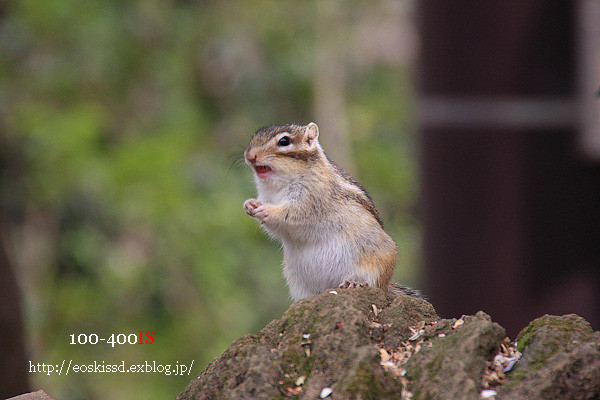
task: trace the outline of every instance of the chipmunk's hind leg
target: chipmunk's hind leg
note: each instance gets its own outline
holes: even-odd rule
[[[370,285],[366,282],[348,281],[346,281],[340,285],[339,288],[342,289],[356,288],[369,287]]]

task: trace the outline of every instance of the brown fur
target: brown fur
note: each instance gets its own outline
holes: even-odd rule
[[[316,152],[300,151],[295,151],[285,152],[281,151],[283,152],[277,152],[277,155],[284,157],[286,157],[296,159],[307,162],[313,162],[318,160],[319,156],[320,155]]]

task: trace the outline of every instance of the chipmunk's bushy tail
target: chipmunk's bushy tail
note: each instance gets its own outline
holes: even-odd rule
[[[395,298],[400,295],[406,295],[420,299],[426,300],[422,293],[420,291],[398,283],[389,283],[386,293],[387,298],[391,301]]]

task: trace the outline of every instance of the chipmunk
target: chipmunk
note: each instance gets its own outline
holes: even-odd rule
[[[258,220],[271,237],[281,242],[283,249],[283,272],[293,301],[297,301],[330,288],[367,285],[382,288],[391,298],[400,293],[421,297],[417,291],[390,282],[394,272],[399,251],[394,241],[385,231],[382,219],[366,189],[347,173],[335,165],[326,155],[318,140],[320,128],[312,122],[305,126],[293,124],[275,125],[259,129],[253,136],[244,154],[246,163],[253,169],[259,199],[247,199],[243,206],[248,215]]]

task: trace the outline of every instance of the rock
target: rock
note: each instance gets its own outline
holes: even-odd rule
[[[9,398],[9,399],[6,400],[52,400],[54,399],[47,394],[47,393],[42,390],[37,390],[39,391],[24,394]]]
[[[568,315],[560,317],[547,315],[534,321],[517,336],[518,346],[523,355],[499,392],[498,399],[522,399],[529,398],[552,399],[600,399],[600,332],[594,333],[590,325],[583,319],[575,315]]]
[[[379,322],[386,325],[390,325],[385,334],[385,342],[386,346],[396,348],[404,340],[412,335],[410,327],[421,321],[430,322],[435,321],[439,319],[432,305],[425,301],[413,297],[405,296],[398,296],[385,308],[379,314]]]
[[[474,316],[465,316],[460,319],[465,322],[457,325],[455,320],[443,320],[436,324],[428,336],[431,338],[426,346],[409,360],[406,366],[406,377],[412,382],[410,388],[416,398],[476,399],[481,391],[482,374],[486,366],[486,360],[492,359],[497,352],[499,344],[506,336],[504,328],[497,324],[492,322],[490,317],[483,312],[479,312]]]
[[[505,337],[504,329],[483,312],[457,319],[440,319],[429,302],[412,297],[399,296],[390,302],[381,290],[374,288],[349,289],[336,289],[337,294],[326,292],[291,305],[281,318],[270,323],[257,334],[244,336],[233,343],[223,355],[215,360],[178,396],[179,400],[204,399],[269,399],[273,398],[316,399],[478,399],[482,389],[482,379],[487,362],[493,359]],[[518,337],[522,357],[500,386],[489,388],[498,392],[497,399],[531,399],[535,398],[600,399],[600,333],[593,333],[588,323],[580,317],[570,315],[562,317],[545,316],[531,323]]]
[[[357,399],[361,398],[386,399],[398,398],[403,386],[394,376],[384,371],[380,364],[380,354],[372,335],[379,339],[384,339],[383,324],[377,328],[369,326],[376,318],[373,304],[383,320],[392,322],[394,342],[403,334],[405,339],[410,331],[408,327],[424,319],[431,321],[437,319],[434,308],[425,301],[401,295],[390,304],[383,291],[375,288],[337,289],[337,294],[326,293],[306,299],[291,305],[280,320],[273,321],[257,334],[239,339],[220,357],[212,362],[179,396],[178,400],[201,399],[257,399],[290,396],[296,391],[303,398],[318,398],[323,388],[328,387],[333,391],[328,398],[337,399]],[[300,389],[294,384],[301,375],[306,377]]]

